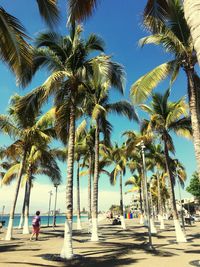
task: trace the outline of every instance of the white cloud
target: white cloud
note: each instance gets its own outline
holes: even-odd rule
[[[31,192],[31,196],[30,209],[31,213],[35,212],[35,210],[39,210],[43,213],[48,211],[49,201],[49,191],[52,191],[53,193],[51,200],[51,210],[54,206],[55,196],[55,189],[52,185],[48,184],[40,184],[35,182]],[[99,210],[107,211],[112,204],[119,204],[119,192],[107,191],[99,191]],[[9,186],[4,186],[0,187],[0,210],[4,204],[5,206],[5,212],[8,214],[12,205],[15,191],[15,183]],[[66,188],[65,184],[58,187],[57,208],[64,212],[66,204],[66,196],[65,192]],[[84,206],[87,210],[88,202],[88,197],[87,188],[81,188],[81,210]],[[21,211],[24,193],[24,188],[20,188],[19,197],[17,203],[16,212],[18,213]],[[124,196],[124,205],[130,204],[131,196],[132,195],[128,194]],[[74,210],[76,210],[76,189],[74,186]]]

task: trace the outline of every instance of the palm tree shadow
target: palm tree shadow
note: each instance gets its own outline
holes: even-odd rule
[[[131,266],[139,261],[146,259],[144,258],[139,259],[132,257],[128,257],[128,254],[134,255],[134,251],[143,251],[154,256],[171,257],[177,255],[177,254],[166,251],[160,251],[156,249],[150,251],[147,243],[137,244],[124,243],[116,242],[100,242],[98,247],[85,246],[82,252],[82,256],[77,255],[74,259],[66,261],[62,260],[59,255],[46,254],[38,255],[38,256],[50,261],[57,261],[62,262],[63,266],[78,266],[82,267],[83,266],[92,267],[109,266],[109,267],[129,265]]]

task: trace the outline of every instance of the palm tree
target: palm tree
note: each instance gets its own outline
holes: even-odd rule
[[[23,80],[23,73],[27,68],[31,68],[32,62],[32,51],[31,46],[27,43],[26,39],[30,40],[26,33],[25,29],[18,19],[10,14],[2,7],[0,7],[0,33],[2,37],[0,43],[0,50],[1,60],[6,63],[7,63],[10,68],[15,74],[17,78],[20,83],[25,84],[25,80]],[[57,23],[59,18],[59,14],[56,3],[56,0],[37,0],[38,7],[40,12],[40,14],[47,24],[47,25],[51,27]]]
[[[140,213],[143,214],[142,195],[141,180],[141,176],[137,174],[135,174],[129,178],[125,183],[125,186],[130,185],[133,187],[125,193],[132,193],[139,192],[139,196],[140,208]]]
[[[150,95],[151,91],[156,87],[159,82],[169,76],[171,76],[171,84],[177,77],[180,69],[183,69],[186,75],[188,83],[188,97],[192,123],[194,146],[198,169],[200,175],[200,127],[199,129],[200,121],[200,109],[199,92],[200,80],[195,70],[195,66],[197,62],[196,53],[195,53],[189,28],[185,19],[183,10],[182,1],[171,0],[171,1],[155,1],[149,1],[144,12],[144,23],[148,30],[154,34],[140,40],[141,45],[150,44],[162,45],[165,51],[170,53],[173,55],[174,59],[158,66],[143,76],[132,85],[131,94],[136,102],[140,102]]]
[[[147,157],[151,157],[152,162],[156,168],[156,170],[154,170],[154,174],[152,175],[151,179],[155,181],[154,187],[155,185],[156,189],[155,191],[154,189],[154,195],[157,195],[158,205],[158,217],[160,221],[160,229],[165,229],[163,216],[164,214],[163,206],[166,194],[167,194],[167,190],[165,186],[166,174],[165,172],[166,168],[164,152],[161,144],[157,144],[153,143],[148,146],[148,152]]]
[[[95,136],[95,128],[91,126],[90,125],[90,129],[86,133],[85,141],[86,145],[85,157],[84,155],[82,167],[87,167],[88,169],[87,176],[88,174],[88,218],[89,228],[91,224],[92,212],[92,192],[91,188],[92,188],[91,180],[94,173],[94,154]]]
[[[173,174],[169,152],[170,151],[174,154],[175,150],[172,138],[169,133],[172,132],[185,137],[189,137],[192,132],[190,120],[187,116],[187,106],[183,98],[176,102],[168,102],[169,95],[169,91],[168,89],[164,95],[157,94],[153,94],[151,106],[148,106],[144,104],[140,105],[142,109],[149,114],[151,120],[144,120],[143,124],[144,128],[148,131],[152,131],[160,135],[160,137],[163,143],[166,167],[166,171],[168,175],[169,181],[169,190],[171,205],[173,213],[174,222],[176,233],[177,242],[186,242],[186,238],[181,230],[180,225],[178,218],[178,214],[176,206],[175,196],[173,182],[174,181]]]
[[[68,143],[67,170],[67,179],[66,202],[67,211],[66,213],[65,234],[64,245],[60,256],[64,258],[69,258],[73,257],[72,238],[73,199],[72,197],[73,183],[74,153],[75,137],[75,118],[80,117],[81,113],[79,107],[83,105],[81,103],[85,98],[86,90],[89,90],[86,84],[88,79],[99,72],[109,76],[113,77],[113,84],[116,85],[115,81],[118,65],[113,63],[108,56],[102,55],[91,58],[90,56],[93,51],[103,51],[103,41],[95,35],[91,35],[86,41],[81,38],[81,34],[82,30],[80,26],[76,26],[72,25],[69,36],[65,37],[60,36],[54,33],[46,33],[39,36],[36,43],[41,48],[35,51],[35,70],[40,66],[47,66],[51,73],[51,74],[44,84],[38,88],[34,90],[23,99],[18,107],[21,112],[26,112],[26,107],[39,108],[51,95],[55,95],[55,101],[56,111],[55,115],[56,119],[56,130],[58,135],[64,144]]]
[[[38,144],[38,146],[51,140],[51,136],[49,135],[52,131],[47,128],[48,123],[43,124],[36,121],[39,111],[32,113],[28,117],[24,114],[19,114],[16,109],[16,104],[20,99],[19,95],[15,95],[11,100],[11,105],[9,109],[9,116],[4,115],[0,115],[0,124],[1,132],[8,135],[13,138],[18,140],[14,143],[17,147],[18,151],[21,151],[20,156],[20,165],[19,170],[17,175],[16,192],[15,190],[13,205],[11,209],[10,214],[9,223],[5,240],[10,240],[12,237],[12,233],[14,217],[15,209],[18,196],[19,188],[21,181],[27,158],[30,152],[30,150],[33,144]]]
[[[51,149],[46,145],[41,146],[40,144],[40,147],[36,146],[32,146],[30,152],[27,162],[26,177],[27,193],[25,197],[25,208],[23,234],[25,234],[29,233],[28,223],[29,213],[29,208],[31,189],[32,184],[33,186],[33,181],[35,180],[35,176],[40,175],[46,175],[54,185],[55,181],[60,183],[61,181],[61,177],[60,170],[57,163],[55,159],[54,152],[52,153]]]
[[[120,214],[121,224],[123,229],[126,229],[123,212],[124,211],[123,200],[123,187],[122,183],[123,179],[123,175],[125,175],[126,171],[127,158],[126,147],[124,143],[120,148],[117,143],[115,146],[105,147],[104,146],[104,150],[105,150],[103,155],[106,159],[110,160],[113,165],[114,163],[114,169],[111,171],[110,176],[110,181],[111,185],[116,185],[117,178],[119,175],[119,183],[120,201]]]
[[[141,207],[143,203],[143,205],[142,212],[140,216],[140,223],[142,224],[146,224],[146,220],[147,212],[146,208],[147,206],[145,194],[146,191],[145,188],[144,168],[142,160],[140,147],[139,144],[143,141],[146,147],[151,141],[152,143],[152,137],[148,132],[147,134],[142,132],[138,134],[134,131],[125,131],[122,136],[126,136],[127,140],[126,141],[127,153],[129,156],[127,166],[130,170],[133,175],[136,170],[141,179],[141,200],[142,198]],[[147,155],[146,158],[146,168],[149,170],[153,169],[152,168],[152,155]],[[143,217],[144,214],[144,219]]]
[[[28,222],[29,214],[29,209],[31,189],[33,185],[33,180],[35,180],[35,176],[39,174],[47,175],[50,179],[53,184],[55,180],[60,182],[61,178],[60,171],[57,163],[54,158],[54,152],[52,152],[47,145],[38,147],[33,145],[27,158],[25,166],[23,172],[23,176],[22,178],[25,185],[25,193],[22,213],[23,217],[24,224],[22,222],[21,229],[23,225],[23,234],[28,234],[29,232]],[[2,179],[2,184],[10,184],[13,179],[17,177],[17,173],[19,172],[19,166],[20,166],[19,162],[13,162],[8,170],[7,170]],[[17,157],[17,153],[19,153],[19,148],[12,148],[16,145],[12,144],[4,150],[4,156],[10,158],[9,151],[12,150],[12,158]]]
[[[93,193],[93,199],[92,222],[92,234],[91,241],[98,241],[98,203],[98,193],[99,161],[99,138],[100,132],[104,132],[105,143],[109,144],[110,134],[112,127],[107,118],[108,114],[112,112],[123,115],[131,119],[137,120],[137,116],[132,105],[126,101],[121,101],[114,103],[109,103],[109,92],[111,87],[119,90],[120,93],[123,93],[123,89],[124,75],[123,69],[118,63],[110,62],[112,66],[112,72],[108,73],[104,72],[103,75],[97,71],[94,75],[91,80],[88,81],[87,86],[94,94],[89,94],[85,101],[86,112],[92,119],[95,123],[95,145],[94,168]]]

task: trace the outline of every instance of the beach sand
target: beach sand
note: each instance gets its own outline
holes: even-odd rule
[[[27,266],[60,266],[95,267],[118,266],[123,267],[127,266],[160,267],[179,267],[200,266],[200,221],[191,226],[187,226],[186,229],[188,243],[176,244],[175,235],[172,225],[172,221],[166,221],[167,226],[167,230],[158,230],[157,234],[153,236],[153,244],[156,251],[149,251],[146,243],[148,240],[147,229],[140,225],[137,218],[132,220],[126,220],[127,229],[123,230],[118,226],[114,226],[105,220],[100,222],[99,230],[100,242],[90,242],[90,236],[87,231],[87,224],[84,222],[84,229],[80,231],[73,230],[73,239],[74,253],[78,257],[67,262],[61,262],[55,261],[55,255],[59,255],[63,242],[63,226],[56,227],[55,231],[51,228],[42,228],[39,241],[30,241],[28,235],[22,235],[18,229],[14,230],[15,239],[11,241],[0,240],[0,266],[8,267],[20,266],[24,267]],[[5,228],[0,234],[0,238],[5,237]]]

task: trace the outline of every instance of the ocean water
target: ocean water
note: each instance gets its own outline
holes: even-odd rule
[[[63,224],[65,223],[65,219],[66,217],[62,215],[62,216],[57,215],[56,218],[56,224]],[[41,225],[43,226],[47,225],[48,221],[48,216],[40,216],[41,218]],[[14,221],[14,227],[18,227],[20,220],[20,216],[15,216]],[[9,219],[9,216],[3,216],[2,220],[6,221],[5,222],[4,228],[5,227],[7,227]],[[49,225],[52,226],[53,222],[53,216],[50,216],[49,219]],[[81,221],[87,221],[87,217],[88,218],[85,214],[85,216],[81,216]],[[32,220],[33,216],[30,216],[29,219],[29,225],[32,225]],[[76,222],[77,220],[77,216],[73,216],[73,222]]]

